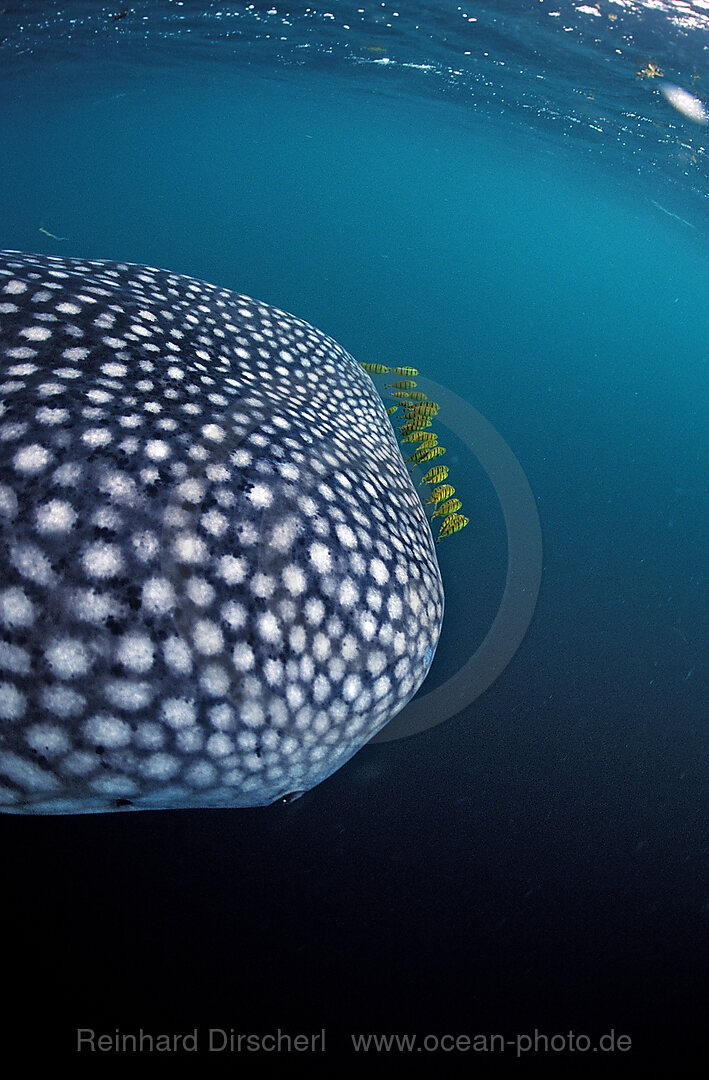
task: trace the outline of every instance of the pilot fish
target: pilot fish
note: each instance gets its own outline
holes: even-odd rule
[[[439,639],[444,601],[434,542],[423,507],[407,473],[384,405],[362,367],[336,342],[304,321],[258,301],[169,271],[132,264],[5,252],[0,254],[0,809],[16,813],[57,814],[136,809],[257,806],[288,800],[334,773],[411,699],[427,674]]]
[[[469,518],[463,515],[456,513],[451,513],[442,522],[436,542],[456,533],[466,526],[469,522]]]

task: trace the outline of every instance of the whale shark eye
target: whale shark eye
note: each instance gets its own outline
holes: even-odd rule
[[[427,648],[424,655],[423,662],[427,670],[430,666],[432,662],[436,649],[437,642],[432,642]]]
[[[304,790],[296,790],[278,798],[272,805],[282,804],[284,805],[289,804],[297,800],[304,794]]]

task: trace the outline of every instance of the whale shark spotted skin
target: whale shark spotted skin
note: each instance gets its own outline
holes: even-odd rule
[[[167,271],[133,264],[0,252],[0,810],[17,813],[57,814],[136,809],[258,806],[289,798],[318,784],[342,765],[412,698],[430,668],[444,614],[442,585],[426,514],[404,466],[387,413],[369,377],[342,347],[306,322],[255,300]]]

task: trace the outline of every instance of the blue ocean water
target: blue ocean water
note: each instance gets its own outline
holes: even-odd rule
[[[0,247],[148,263],[205,279],[294,312],[329,333],[361,361],[411,365],[473,404],[501,433],[522,464],[537,502],[545,541],[542,586],[532,625],[509,667],[487,692],[459,715],[420,736],[366,748],[328,782],[290,806],[260,811],[137,814],[118,818],[2,819],[5,925],[27,943],[5,979],[17,987],[17,1010],[6,1019],[27,1054],[27,1033],[41,1027],[57,1055],[74,1055],[76,1028],[164,1031],[327,1031],[327,1056],[345,1055],[356,1032],[464,1033],[626,1033],[636,1060],[689,1057],[705,1019],[708,924],[707,641],[708,127],[674,108],[661,89],[678,85],[700,103],[706,92],[709,9],[701,0],[470,3],[329,3],[327,10],[299,5],[134,2],[129,9],[84,1],[59,6],[25,3],[1,11]],[[452,436],[450,448],[471,525],[439,548],[447,598],[446,623],[428,685],[441,685],[483,638],[497,609],[506,574],[505,530],[492,487],[476,460]]]

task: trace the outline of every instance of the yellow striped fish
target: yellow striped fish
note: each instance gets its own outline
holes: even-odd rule
[[[436,415],[440,410],[440,406],[438,403],[427,400],[420,402],[412,402],[406,406],[411,412],[415,412],[418,414],[423,414]]]
[[[455,488],[449,484],[436,487],[426,501],[427,504],[436,504],[441,501],[450,498],[455,492]]]
[[[439,534],[435,542],[437,542],[459,531],[469,523],[469,518],[459,514],[452,514],[443,520]]]
[[[391,416],[392,415],[397,412],[399,407],[397,404],[393,406],[386,409],[387,415]]]
[[[416,382],[410,380],[400,381],[391,384],[386,384],[387,389],[404,390],[409,390],[413,389],[417,386]]]
[[[437,433],[427,431],[417,430],[408,434],[401,439],[401,443],[411,443],[418,442],[422,444],[432,445],[436,443],[438,438]]]
[[[420,482],[419,486],[425,483],[438,483],[443,480],[447,479],[450,470],[448,466],[444,465],[439,465],[432,468],[426,473]]]
[[[382,374],[390,372],[392,369],[384,365],[375,363],[364,363],[360,362],[360,366],[366,371],[371,374]]]
[[[406,420],[413,420],[421,418],[427,418],[433,420],[436,414],[435,411],[413,409],[409,407],[407,403],[404,403],[404,415]]]
[[[462,504],[460,500],[455,497],[444,502],[434,510],[431,520],[438,516],[446,517],[456,512],[461,508]]]
[[[416,465],[425,463],[441,456],[446,452],[445,448],[437,445],[433,446],[423,445],[416,450],[406,461]]]
[[[406,415],[408,411],[404,404],[404,423],[410,425],[418,423],[421,423],[430,425],[433,418],[424,416],[423,417],[409,416]]]
[[[427,400],[427,395],[420,391],[411,391],[407,394],[410,400],[418,402],[422,402]]]
[[[412,367],[408,367],[402,366],[402,367],[393,368],[393,372],[398,375],[408,377],[416,377],[419,373],[418,369]]]
[[[403,424],[409,424],[420,423],[430,425],[435,417],[424,415],[413,415],[408,412],[408,410],[404,410],[403,417]]]
[[[431,419],[423,418],[409,421],[400,427],[400,434],[403,436],[415,431],[430,427],[432,423]]]

